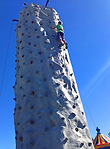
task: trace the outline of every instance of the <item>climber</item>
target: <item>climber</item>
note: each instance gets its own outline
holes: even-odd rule
[[[67,50],[68,46],[64,38],[64,30],[62,25],[62,21],[60,21],[57,23],[59,24],[54,27],[53,26],[51,27],[54,31],[55,28],[57,28],[57,40],[60,40],[60,44],[61,42],[60,47],[64,45],[65,43],[66,47]]]

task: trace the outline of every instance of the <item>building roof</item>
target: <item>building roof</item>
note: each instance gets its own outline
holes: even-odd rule
[[[107,138],[107,137],[100,133],[100,129],[97,127],[96,132],[97,130],[97,134],[93,143],[95,148],[96,149],[110,149],[110,139]]]

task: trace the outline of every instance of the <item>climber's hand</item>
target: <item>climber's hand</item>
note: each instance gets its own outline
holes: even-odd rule
[[[52,26],[51,28],[54,30],[56,28]]]

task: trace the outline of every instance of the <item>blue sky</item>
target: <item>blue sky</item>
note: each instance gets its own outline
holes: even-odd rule
[[[95,127],[99,126],[103,134],[107,136],[110,129],[110,118],[109,114],[110,104],[110,0],[56,0],[50,0],[48,6],[56,9],[60,16],[60,18],[63,22],[65,33],[65,37],[67,41],[69,46],[68,50],[75,75],[80,94],[85,112],[90,131],[92,138],[94,138],[96,134]],[[9,0],[0,0],[0,51],[0,89],[1,87],[2,79],[5,62],[9,39],[11,24],[12,28],[8,56],[1,96],[0,99],[0,149],[15,149],[14,128],[14,121],[13,117],[14,109],[14,102],[13,100],[14,96],[14,92],[12,87],[15,81],[15,68],[16,40],[16,36],[15,32],[16,24],[11,21],[15,18],[18,19],[19,13],[24,6],[22,0],[17,1]],[[45,6],[46,0],[27,0],[26,4],[35,3]],[[92,120],[90,115],[90,114],[92,115]]]

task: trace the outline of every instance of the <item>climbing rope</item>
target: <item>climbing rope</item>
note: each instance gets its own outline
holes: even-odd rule
[[[83,100],[85,104],[87,109],[92,121],[95,128],[96,130],[96,126],[91,113],[88,106],[87,105],[85,99],[83,97]]]
[[[13,21],[11,24],[11,27],[9,37],[8,45],[6,55],[4,68],[3,73],[1,85],[0,90],[0,98],[1,96],[3,85],[4,79],[6,67],[8,55],[10,42],[12,29],[12,25]]]

